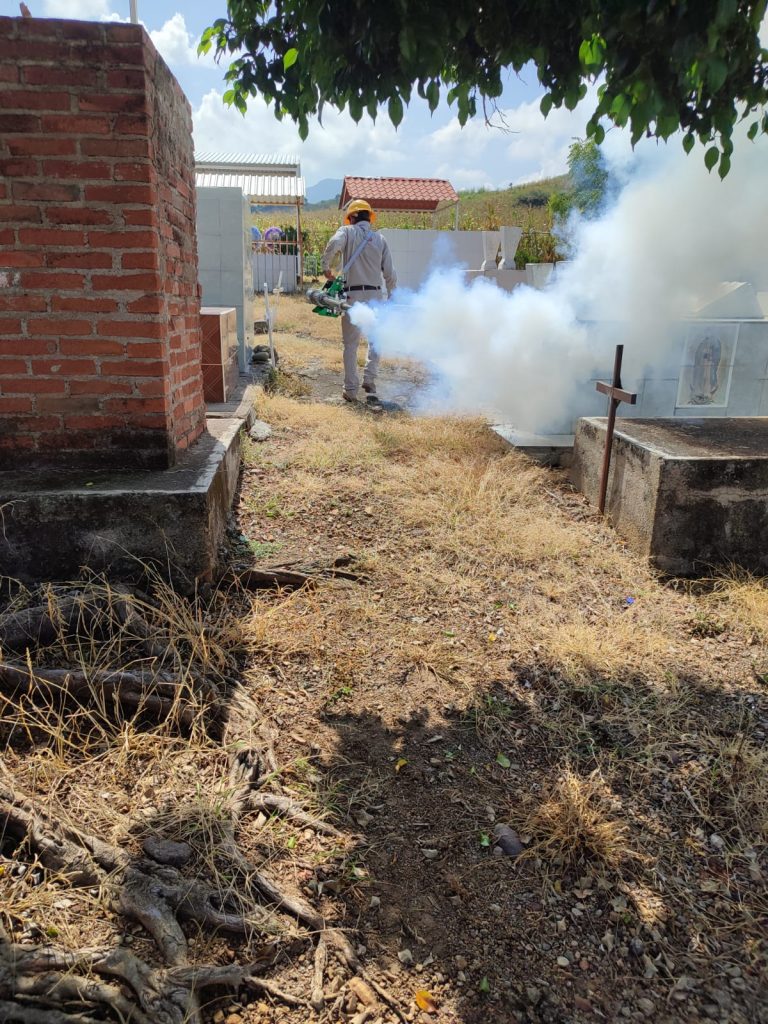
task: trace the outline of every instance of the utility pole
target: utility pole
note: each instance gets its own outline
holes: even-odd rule
[[[138,23],[138,11],[137,4],[138,0],[130,0],[130,21],[135,24]]]

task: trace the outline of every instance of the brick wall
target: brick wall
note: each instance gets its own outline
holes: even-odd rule
[[[195,224],[194,166],[190,106],[141,26],[38,19],[0,18],[0,466],[51,462],[126,468],[171,465],[177,451],[194,441],[204,428]]]

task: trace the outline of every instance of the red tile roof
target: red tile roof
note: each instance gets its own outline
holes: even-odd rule
[[[375,210],[433,211],[456,202],[460,199],[449,181],[442,179],[418,178],[370,178],[349,176],[344,179],[339,205],[341,209],[352,199],[366,199]]]

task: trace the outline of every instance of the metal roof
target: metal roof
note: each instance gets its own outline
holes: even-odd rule
[[[459,202],[459,198],[452,185],[446,179],[406,178],[399,177],[387,178],[370,178],[345,176],[339,203],[341,209],[352,199],[365,199],[376,209],[383,211],[434,211],[446,208]]]
[[[300,159],[295,155],[255,154],[206,151],[195,155],[196,166],[199,170],[223,172],[239,171],[248,174],[261,174],[301,176]]]
[[[197,187],[223,187],[238,188],[255,203],[261,205],[294,205],[304,202],[305,192],[305,183],[303,177],[291,177],[276,175],[248,174],[225,172],[210,172],[197,169],[195,176]]]

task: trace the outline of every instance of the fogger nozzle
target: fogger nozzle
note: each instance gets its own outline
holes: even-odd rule
[[[349,309],[350,305],[345,299],[329,295],[328,292],[322,289],[309,289],[306,294],[307,300],[314,305],[323,307],[336,313],[341,313]]]

